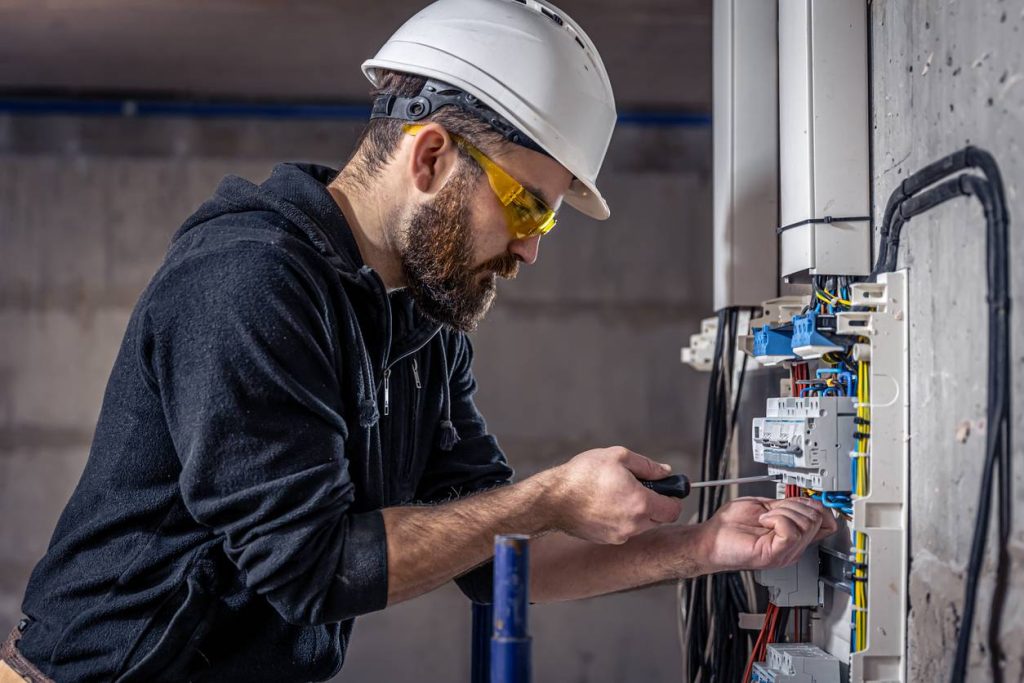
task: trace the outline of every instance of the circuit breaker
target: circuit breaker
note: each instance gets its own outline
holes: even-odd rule
[[[796,563],[788,567],[762,570],[754,572],[754,577],[757,582],[767,588],[770,601],[779,607],[814,607],[820,604],[819,583],[819,554],[817,546],[810,546]]]
[[[766,416],[755,418],[752,427],[753,460],[768,465],[768,473],[781,475],[784,483],[821,491],[849,491],[851,487],[851,469],[850,454],[854,447],[855,419],[854,398],[826,396],[822,397],[781,397],[768,399]]]
[[[804,644],[777,644],[767,646],[768,657],[765,662],[755,664],[753,675],[751,680],[755,683],[841,683],[841,669],[839,660],[816,646]]]

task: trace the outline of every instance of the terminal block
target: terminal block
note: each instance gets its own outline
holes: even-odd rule
[[[793,484],[818,491],[849,491],[851,487],[851,463],[849,453],[855,449],[854,398],[842,396],[809,397],[768,398],[766,416],[754,418],[752,431],[753,459],[768,466],[768,473],[782,475],[784,484]]]
[[[712,366],[716,339],[718,330],[718,317],[712,317],[701,320],[701,332],[691,335],[689,345],[681,349],[681,361],[699,371],[710,371]]]
[[[824,315],[811,312],[804,315],[794,316],[792,320],[793,329],[792,344],[792,353],[804,359],[820,358],[823,354],[835,351],[842,351],[844,347],[831,338],[836,328],[835,317],[831,315]]]
[[[786,567],[754,571],[754,580],[766,588],[771,602],[781,607],[812,607],[820,605],[819,572],[819,554],[817,545],[811,545],[795,564]]]
[[[786,296],[772,299],[762,302],[758,312],[750,319],[748,333],[737,335],[738,348],[762,364],[772,365],[784,360],[798,358],[791,350],[792,327],[790,323],[793,316],[798,315],[810,305],[810,296]],[[767,336],[758,339],[759,333],[784,331],[784,347],[778,345],[779,341],[772,341],[769,345]]]
[[[767,325],[754,330],[752,354],[758,361],[766,365],[774,365],[780,362],[798,358],[792,350],[792,329],[774,329]]]
[[[817,646],[804,643],[768,644],[766,661],[755,664],[751,678],[751,683],[838,683],[842,680],[840,661]]]

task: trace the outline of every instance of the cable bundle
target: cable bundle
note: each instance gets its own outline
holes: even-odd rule
[[[753,583],[748,573],[729,572],[710,575],[680,582],[678,593],[681,622],[680,636],[683,653],[684,680],[708,683],[735,683],[739,677],[753,638],[739,628],[739,613],[752,611],[755,604]],[[740,308],[730,307],[718,311],[718,326],[706,408],[702,452],[701,477],[702,481],[727,478],[729,448],[735,428],[746,368],[745,355],[736,373],[736,345]],[[725,487],[712,489],[700,488],[698,522],[707,521],[724,502]],[[733,388],[733,374],[737,375],[735,392]]]
[[[767,645],[782,641],[784,631],[789,615],[790,608],[782,607],[769,603],[766,610],[764,624],[758,636],[743,674],[742,683],[749,681],[752,675],[754,663],[765,660],[767,656]]]
[[[857,415],[855,422],[858,428],[857,433],[862,438],[857,438],[855,458],[852,464],[854,493],[856,497],[863,497],[867,495],[870,424],[870,404],[869,367],[867,362],[859,362],[857,367],[858,371],[857,392]],[[851,579],[853,584],[851,594],[852,606],[851,643],[853,652],[863,651],[867,646],[867,577],[865,557],[866,547],[866,538],[864,532],[854,531],[855,564]]]
[[[1007,549],[1012,518],[1011,465],[1012,422],[1011,417],[1011,393],[1009,265],[1008,214],[1000,171],[992,155],[983,150],[969,146],[929,165],[905,179],[889,197],[880,230],[879,254],[871,275],[895,270],[902,228],[912,218],[958,196],[975,196],[983,206],[986,223],[986,262],[988,305],[988,391],[986,451],[965,587],[964,606],[950,680],[957,682],[965,679],[980,574],[984,558],[993,498],[997,498],[998,526],[998,551],[994,592],[988,632],[988,648],[992,679],[1002,681],[1001,660],[1004,655],[998,639],[1008,580],[1009,558]],[[948,180],[944,179],[965,169],[978,169],[983,174],[961,173]],[[999,480],[997,495],[993,495],[996,472]]]

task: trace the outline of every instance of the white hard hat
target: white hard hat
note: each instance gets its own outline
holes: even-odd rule
[[[601,58],[591,40],[573,20],[544,0],[439,0],[420,11],[395,32],[374,57],[362,64],[363,73],[378,87],[379,68],[421,76],[455,86],[479,100],[525,134],[575,176],[564,201],[589,216],[602,220],[609,216],[609,208],[595,185],[617,119],[613,92]]]

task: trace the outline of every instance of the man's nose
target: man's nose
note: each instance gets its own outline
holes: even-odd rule
[[[533,237],[522,239],[517,239],[512,242],[509,249],[512,254],[518,259],[530,266],[535,263],[539,254],[539,243],[542,236],[538,235]]]

